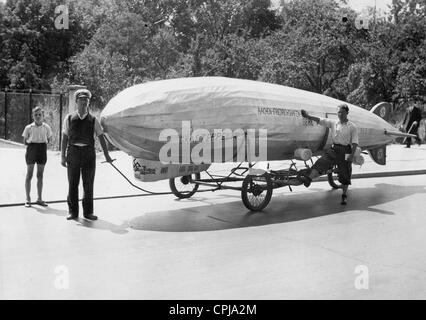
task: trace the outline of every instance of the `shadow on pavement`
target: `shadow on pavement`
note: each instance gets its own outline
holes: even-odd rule
[[[36,210],[38,213],[45,214],[54,214],[58,216],[62,216],[65,217],[68,213],[68,211],[66,210],[61,210],[55,209],[49,206],[47,207],[42,207],[35,204],[31,206],[31,208]]]
[[[80,223],[77,226],[82,226],[88,228],[102,230],[108,230],[114,233],[119,234],[124,234],[128,233],[128,229],[129,225],[126,222],[121,225],[117,225],[104,220],[99,219],[95,221],[86,220],[82,217],[77,218],[79,219],[73,221]],[[45,214],[54,214],[58,216],[64,217],[64,223],[66,222],[65,218],[69,212],[66,210],[60,210],[49,207],[40,207],[36,205],[32,205],[31,209],[35,209],[38,213]]]
[[[79,224],[77,225],[80,226],[92,229],[104,230],[108,230],[112,232],[113,233],[122,235],[128,233],[129,231],[127,230],[129,226],[126,222],[120,225],[117,225],[104,220],[99,219],[95,221],[93,221],[87,220],[81,217],[80,217],[76,220]]]
[[[261,212],[251,212],[247,210],[240,200],[222,204],[201,206],[189,208],[146,213],[129,221],[129,226],[136,230],[143,230],[173,232],[183,232],[208,231],[250,227],[289,222],[315,218],[328,215],[351,211],[368,211],[392,216],[393,212],[380,209],[374,207],[380,205],[416,194],[426,193],[425,186],[404,186],[381,183],[369,188],[350,189],[348,200],[348,204],[344,206],[340,205],[341,190],[328,191],[320,190],[309,193],[273,196],[267,208]]]

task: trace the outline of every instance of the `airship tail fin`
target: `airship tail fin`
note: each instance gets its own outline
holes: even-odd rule
[[[390,103],[386,102],[383,102],[376,104],[370,111],[383,119],[388,122],[389,122],[392,111],[392,106]],[[395,137],[405,137],[407,138],[412,137],[416,137],[415,135],[411,134],[404,133],[400,131],[396,131],[390,130],[385,129],[384,131],[385,135],[387,135]]]
[[[381,102],[377,104],[370,110],[370,111],[378,116],[388,122],[390,119],[390,118],[392,111],[392,106],[390,103],[386,102]]]
[[[380,165],[385,165],[386,163],[386,145],[384,145],[377,148],[371,149],[368,150],[368,152],[373,161]]]

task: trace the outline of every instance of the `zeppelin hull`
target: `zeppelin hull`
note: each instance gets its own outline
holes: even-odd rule
[[[300,113],[301,108],[307,110],[311,115],[337,119],[337,106],[343,102],[329,97],[288,87],[255,81],[217,77],[203,77],[201,78],[187,78],[157,81],[133,86],[121,92],[110,101],[101,114],[101,121],[109,139],[113,144],[133,157],[159,161],[162,149],[178,150],[179,156],[173,160],[184,164],[188,159],[185,152],[199,151],[201,142],[205,147],[210,146],[210,161],[204,157],[204,162],[226,162],[238,160],[249,161],[257,155],[254,160],[280,160],[292,158],[295,148],[309,148],[315,153],[320,152],[330,141],[325,128],[303,118]],[[376,115],[348,103],[350,109],[349,119],[356,124],[359,130],[360,145],[364,150],[390,143],[393,139],[383,133],[385,129],[394,129],[388,123]],[[261,146],[265,146],[264,152],[260,154]],[[201,156],[206,149],[202,148]]]

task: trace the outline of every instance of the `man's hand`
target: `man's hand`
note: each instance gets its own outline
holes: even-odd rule
[[[111,163],[116,159],[113,160],[110,156],[109,154],[105,154],[105,158],[106,162]]]
[[[308,116],[307,112],[303,109],[302,108],[301,113],[302,117],[307,118]]]
[[[98,136],[104,155],[105,159],[105,162],[112,163],[115,159],[114,160],[112,159],[111,158],[108,151],[106,139],[105,140],[104,134],[102,134]]]
[[[345,160],[351,163],[353,162],[354,156],[351,154],[349,154],[348,158]]]
[[[66,157],[65,156],[61,156],[61,164],[63,167],[67,167]]]

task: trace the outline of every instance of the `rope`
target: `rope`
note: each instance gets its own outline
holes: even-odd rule
[[[132,183],[112,162],[109,162],[111,165],[129,184],[137,189],[147,193],[150,195],[167,195],[174,194],[174,193],[170,191],[168,192],[155,192],[144,189]],[[200,192],[214,191],[218,189],[216,188],[211,189],[197,190],[197,193]]]
[[[98,200],[113,199],[120,198],[137,197],[141,196],[162,195],[170,195],[174,193],[170,191],[168,192],[155,192],[144,189],[132,183],[112,162],[109,162],[114,169],[132,186],[137,189],[141,191],[147,193],[145,194],[129,195],[115,196],[99,197],[95,197],[94,200]],[[23,206],[25,204],[23,203],[11,203],[7,204],[0,204],[0,208],[7,207],[19,206]],[[68,201],[66,200],[56,200],[52,201],[47,201],[45,202],[49,204],[56,203],[63,203]],[[202,192],[214,191],[218,188],[215,188],[211,189],[197,190],[197,193]],[[105,163],[107,161],[105,161],[101,163]],[[37,204],[35,203],[30,203],[33,204]]]
[[[144,189],[132,183],[117,167],[111,162],[108,163],[126,180],[129,184],[137,189],[142,191],[151,195],[162,195],[173,194],[173,192],[155,192]]]

